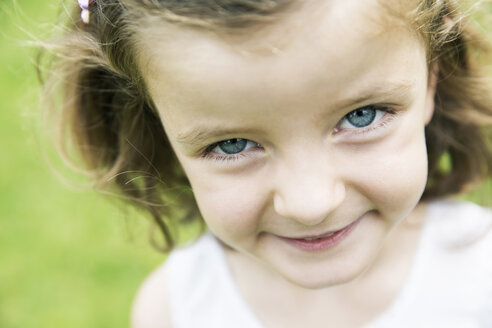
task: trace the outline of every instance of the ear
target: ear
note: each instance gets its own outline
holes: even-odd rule
[[[426,98],[425,105],[424,120],[425,118],[425,125],[429,124],[432,118],[434,112],[435,106],[435,95],[437,86],[437,82],[439,70],[438,62],[433,62],[430,66],[428,78]]]

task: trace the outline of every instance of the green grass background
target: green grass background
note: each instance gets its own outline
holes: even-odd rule
[[[124,212],[93,192],[64,185],[56,177],[45,160],[45,137],[39,118],[39,100],[40,92],[36,78],[33,61],[35,49],[24,44],[23,40],[33,39],[29,34],[40,37],[48,35],[59,9],[57,0],[0,0],[0,225],[0,328],[105,327],[127,327],[131,303],[138,286],[147,274],[164,260],[164,256],[156,252],[148,245],[145,219],[133,212]],[[492,196],[490,184],[470,197],[487,202]],[[55,167],[61,168],[58,162]]]
[[[24,42],[32,38],[29,33],[39,37],[48,35],[59,9],[57,0],[0,0],[0,240],[0,328],[105,327],[128,327],[131,303],[138,286],[149,272],[164,260],[164,256],[156,252],[148,245],[146,220],[132,212],[125,213],[102,197],[93,192],[68,186],[59,181],[45,159],[52,152],[46,147],[46,139],[39,117],[39,103],[40,93],[33,62],[36,51]],[[58,162],[54,167],[61,167]]]

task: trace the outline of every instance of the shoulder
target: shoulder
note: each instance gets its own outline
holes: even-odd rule
[[[219,247],[210,235],[206,234],[197,240],[173,250],[163,264],[151,273],[141,286],[135,298],[131,315],[132,328],[166,328],[179,325],[182,320],[189,322],[188,313],[195,313],[203,307],[195,308],[196,303],[189,303],[189,299],[202,300],[202,304],[206,304],[204,299],[208,294],[204,292],[204,286],[216,287],[216,283],[210,285],[210,277],[215,277],[216,267],[220,265],[217,260]]]
[[[425,271],[429,276],[434,274],[436,287],[448,283],[451,290],[461,289],[466,291],[462,298],[470,300],[470,295],[474,295],[476,301],[487,299],[486,304],[491,304],[492,288],[492,262],[491,258],[492,250],[492,210],[469,202],[446,200],[432,203],[428,209],[428,221],[424,232],[423,241],[425,253],[422,257],[426,263]]]
[[[488,245],[492,239],[492,209],[480,206],[471,202],[451,200],[444,200],[431,203],[428,207],[428,218],[430,221],[428,225],[433,234],[439,241],[441,245],[450,247],[469,246],[476,244],[483,244]]]
[[[490,309],[492,305],[492,263],[491,257],[492,251],[492,210],[468,202],[444,200],[430,203],[427,208],[427,214],[418,249],[406,287],[400,301],[398,310],[401,315],[408,319],[411,327],[418,326],[413,320],[419,320],[426,324],[436,321],[432,326],[447,327],[485,327],[490,325],[483,325],[481,320],[490,320]]]
[[[136,296],[132,307],[131,316],[131,328],[168,328],[172,327],[170,316],[171,315],[167,284],[166,266],[163,264],[151,273],[146,279],[139,289]]]

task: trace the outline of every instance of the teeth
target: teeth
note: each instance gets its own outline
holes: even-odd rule
[[[321,237],[311,238],[304,238],[305,241],[312,241],[320,239],[329,237],[333,235],[334,233],[335,232],[328,234]]]

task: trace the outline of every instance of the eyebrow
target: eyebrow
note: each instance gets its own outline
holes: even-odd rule
[[[187,145],[194,145],[207,140],[215,139],[219,137],[224,137],[236,135],[241,134],[249,134],[258,133],[258,129],[240,128],[236,129],[226,128],[225,130],[223,126],[215,126],[207,127],[197,127],[188,132],[180,133],[177,136],[177,141],[182,144]]]
[[[397,82],[375,84],[366,90],[362,90],[355,95],[349,97],[330,105],[330,107],[344,109],[351,106],[356,106],[360,104],[366,103],[370,100],[380,102],[388,101],[394,99],[399,99],[406,98],[411,95],[415,85],[415,81],[410,81],[406,80]]]
[[[414,81],[401,81],[397,83],[386,83],[373,85],[370,89],[362,91],[355,96],[344,99],[334,104],[332,104],[328,107],[336,108],[341,110],[351,106],[356,106],[365,103],[370,100],[381,102],[383,102],[389,99],[400,99],[403,97],[407,97],[410,95],[415,83]],[[259,129],[245,128],[225,128],[222,126],[216,125],[218,126],[197,127],[185,132],[179,133],[176,138],[179,143],[185,145],[195,145],[208,140],[216,139],[220,137],[227,138],[227,136],[233,136],[258,133]],[[334,113],[330,110],[330,114]],[[326,112],[322,115],[325,116]]]

